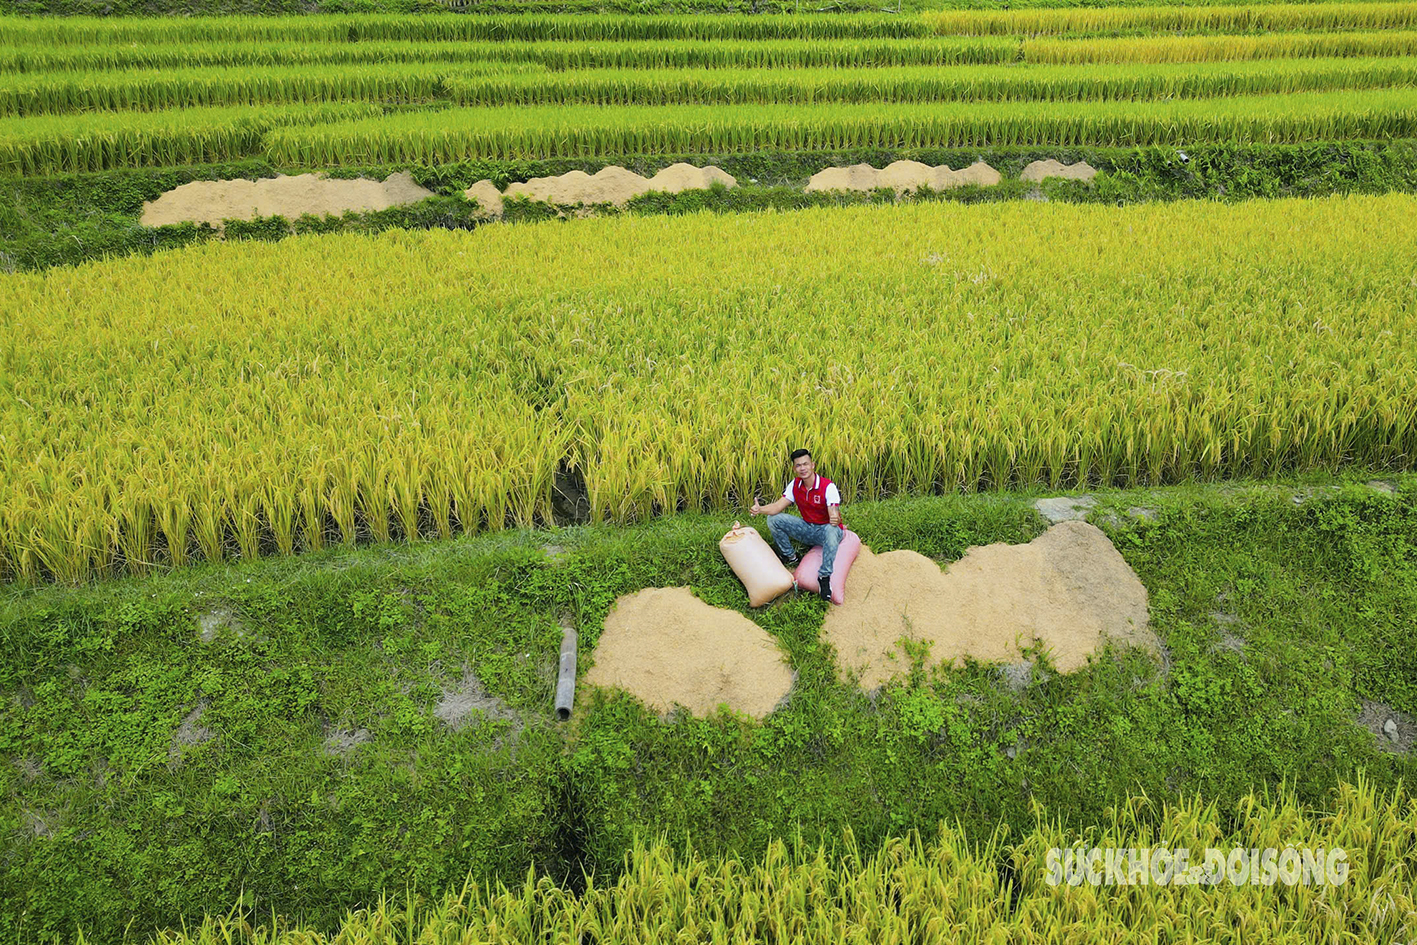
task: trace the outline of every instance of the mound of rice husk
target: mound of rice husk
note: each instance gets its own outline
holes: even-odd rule
[[[620,598],[605,619],[604,630],[594,651],[594,665],[583,678],[589,685],[623,688],[654,709],[668,713],[677,702],[699,717],[712,714],[721,703],[752,718],[765,718],[784,698],[792,686],[793,672],[773,637],[738,612],[713,607],[693,596],[688,587],[646,589]]]
[[[648,190],[648,181],[639,175],[617,166],[607,166],[591,176],[577,169],[560,176],[533,178],[528,181],[510,184],[504,195],[509,198],[525,194],[531,200],[563,205],[605,203],[620,205]]]
[[[737,187],[737,183],[734,177],[716,166],[711,165],[699,168],[687,163],[679,162],[664,169],[648,180],[648,190],[657,192],[678,193],[686,190],[701,189],[709,189],[713,183],[718,182],[729,188]]]
[[[348,211],[373,211],[417,202],[432,196],[433,192],[416,184],[408,172],[398,172],[382,182],[368,179],[327,179],[315,173],[255,180],[193,181],[175,188],[144,204],[140,223],[145,226],[158,226],[183,222],[207,223],[220,227],[224,219],[251,220],[258,216],[280,215],[292,221],[307,213],[318,216],[341,215]]]
[[[900,160],[890,164],[879,172],[876,179],[876,186],[893,188],[898,193],[915,190],[923,186],[936,189],[941,178],[936,168],[916,161]],[[949,172],[948,166],[937,169]]]
[[[496,186],[489,180],[484,179],[477,182],[464,191],[464,195],[468,200],[478,204],[481,212],[480,216],[488,218],[501,218],[503,211],[503,196]]]
[[[716,181],[730,188],[737,186],[736,179],[716,166],[697,167],[683,162],[668,166],[649,180],[620,166],[606,166],[592,176],[577,169],[558,176],[536,178],[511,184],[503,195],[490,180],[478,181],[464,192],[467,199],[477,201],[486,215],[496,217],[502,215],[502,199],[523,196],[531,200],[566,206],[605,203],[622,206],[635,197],[651,191],[673,193],[694,189],[707,189]]]
[[[1022,659],[1021,649],[1037,638],[1049,647],[1051,663],[1062,673],[1076,670],[1109,639],[1155,650],[1159,644],[1149,626],[1147,591],[1102,530],[1084,521],[1068,521],[1055,525],[1028,544],[975,546],[944,572],[934,561],[910,550],[876,555],[864,547],[848,575],[845,604],[829,608],[823,634],[836,650],[843,671],[860,673],[860,686],[871,690],[909,668],[910,660],[898,640],[929,642],[931,664],[954,664],[968,654],[981,662],[1015,662]]]
[[[1021,172],[1020,180],[1037,182],[1049,177],[1088,181],[1092,180],[1097,174],[1097,170],[1085,162],[1080,162],[1070,165],[1064,165],[1054,159],[1030,162]]]
[[[891,188],[898,194],[914,191],[922,187],[934,190],[942,190],[965,185],[993,186],[1001,180],[999,173],[985,162],[978,162],[958,171],[951,170],[946,164],[935,167],[914,161],[900,160],[879,171],[869,164],[857,164],[845,168],[835,167],[826,168],[811,177],[806,187],[806,192],[845,191],[868,192],[877,188]]]
[[[956,186],[972,185],[985,186],[993,186],[999,184],[1002,178],[1001,174],[990,165],[985,162],[977,161],[967,167],[953,173]]]

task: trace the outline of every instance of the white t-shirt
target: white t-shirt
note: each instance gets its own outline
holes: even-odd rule
[[[825,501],[828,506],[841,504],[841,498],[835,482],[828,485],[825,491]],[[790,504],[794,504],[793,493],[793,483],[798,480],[794,477],[788,481],[783,494]],[[820,478],[819,474],[814,476],[813,489],[818,485]]]

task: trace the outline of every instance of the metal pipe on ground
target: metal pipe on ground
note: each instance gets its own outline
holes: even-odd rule
[[[574,697],[576,677],[577,643],[577,632],[571,627],[563,626],[563,637],[560,650],[559,671],[555,699],[555,711],[559,721],[566,721],[570,718]]]

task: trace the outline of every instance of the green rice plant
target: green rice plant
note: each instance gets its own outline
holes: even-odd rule
[[[328,121],[378,114],[383,110],[373,103],[340,103],[336,104],[274,106],[265,108],[213,108],[137,113],[99,113],[82,115],[47,115],[0,120],[0,174],[43,175],[138,166],[166,166],[224,161],[259,153],[263,132],[282,124]]]
[[[1207,945],[1252,942],[1405,941],[1417,917],[1417,801],[1402,790],[1381,793],[1360,775],[1356,783],[1340,782],[1330,812],[1302,803],[1291,786],[1250,792],[1229,810],[1199,798],[1157,803],[1142,793],[1108,806],[1103,824],[1066,828],[1038,802],[1031,802],[1034,825],[1013,840],[1004,824],[983,839],[971,840],[958,823],[940,822],[928,843],[917,831],[888,839],[866,856],[849,828],[831,845],[773,839],[756,860],[712,854],[636,837],[612,880],[589,874],[579,895],[532,870],[520,885],[465,883],[433,897],[381,898],[349,913],[339,928],[325,931],[238,910],[210,914],[193,927],[158,932],[155,945],[224,945],[235,940],[272,943],[490,942],[535,945],[558,943],[766,942],[829,945],[844,942],[996,943],[1116,942],[1128,945],[1175,940]],[[1203,879],[1208,849],[1227,857],[1234,850],[1275,852],[1273,873],[1260,866],[1255,884],[1237,872]],[[1120,882],[1097,856],[1097,881],[1069,882],[1064,853],[1086,857],[1093,849],[1121,851]],[[1171,878],[1184,872],[1165,861],[1183,850],[1198,876],[1187,884]],[[1304,854],[1324,868],[1306,878]],[[1292,873],[1282,857],[1286,849],[1295,857]],[[1014,882],[1005,880],[1001,862],[1010,866]],[[1128,873],[1132,857],[1146,868]]]
[[[977,66],[945,70],[927,67],[888,67],[868,69],[723,70],[587,70],[549,75],[452,75],[445,80],[446,92],[461,105],[534,105],[808,104],[832,102],[1046,101],[1092,101],[1192,97],[1409,86],[1417,80],[1417,57],[1145,65]],[[7,91],[0,86],[0,102]]]
[[[1205,5],[1067,7],[985,11],[971,10],[930,11],[921,16],[940,35],[1021,35],[1100,34],[1125,31],[1172,31],[1221,32],[1309,30],[1368,30],[1412,28],[1417,25],[1417,2],[1352,2],[1344,3]]]
[[[1131,205],[911,203],[755,215],[629,216],[449,231],[296,236],[277,244],[229,241],[0,279],[0,578],[75,581],[116,569],[282,553],[337,540],[416,538],[548,522],[557,468],[581,472],[596,520],[632,521],[685,504],[738,516],[753,496],[781,486],[788,449],[808,440],[848,501],[899,492],[1155,484],[1358,464],[1410,469],[1417,450],[1412,260],[1417,257],[1416,196],[1392,195],[1301,200]],[[823,312],[851,312],[849,328],[827,334],[781,330]]]
[[[1224,141],[1290,142],[1342,138],[1408,137],[1417,134],[1417,89],[1351,92],[1315,92],[1278,96],[1240,96],[1218,99],[1124,102],[1066,102],[782,105],[552,106],[475,108],[273,129],[266,135],[266,154],[276,164],[336,164],[443,163],[480,158],[499,159],[595,157],[600,155],[745,152],[766,148],[785,150],[830,150],[852,148],[903,148],[1037,144],[1115,146]]]
[[[158,110],[239,105],[352,101],[412,101],[445,97],[447,76],[472,77],[455,64],[398,63],[378,65],[307,67],[124,70],[113,72],[16,74],[0,80],[0,115],[31,115],[124,110],[154,111]]]
[[[1018,58],[1020,48],[1016,40],[996,37],[949,37],[916,39],[773,40],[751,43],[721,43],[690,41],[501,44],[496,53],[511,59],[537,62],[553,70],[600,68],[757,68],[850,67],[889,65],[944,65],[1011,62]]]
[[[318,15],[186,17],[97,17],[27,18],[0,15],[0,43],[11,45],[101,45],[161,43],[254,42],[348,43],[391,40],[430,42],[488,41],[684,40],[753,41],[772,39],[837,39],[871,37],[922,37],[931,30],[920,18],[876,15],[598,15],[528,15],[324,14]]]
[[[451,42],[447,43],[376,42],[317,45],[304,43],[221,43],[117,46],[0,46],[0,71],[17,73],[240,66],[352,65],[378,63],[462,63],[488,71],[597,68],[707,68],[932,65],[1011,62],[1019,58],[1019,41],[1000,37],[928,37],[917,39],[771,40],[750,43],[686,41]]]
[[[1023,59],[1031,63],[1143,63],[1229,61],[1261,59],[1287,60],[1302,57],[1339,57],[1406,56],[1417,52],[1417,31],[1394,30],[1362,33],[1284,33],[1268,35],[1190,37],[1153,37],[1070,40],[1060,39],[1029,39],[1023,43]]]
[[[924,67],[778,70],[589,70],[553,75],[531,72],[496,73],[435,64],[401,64],[330,67],[317,71],[299,67],[163,70],[15,75],[0,85],[0,115],[28,115],[117,110],[147,110],[295,102],[429,99],[448,95],[466,105],[539,104],[815,103],[820,102],[995,100],[1089,100],[1191,97],[1346,88],[1370,88],[1412,84],[1414,59],[1399,57],[1387,59],[1203,64],[1153,67],[984,67],[944,70]]]

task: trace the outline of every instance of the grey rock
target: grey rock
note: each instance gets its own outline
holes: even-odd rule
[[[1405,713],[1381,702],[1360,698],[1360,711],[1356,721],[1374,735],[1378,746],[1387,751],[1406,754],[1412,751],[1417,740],[1417,720]]]

